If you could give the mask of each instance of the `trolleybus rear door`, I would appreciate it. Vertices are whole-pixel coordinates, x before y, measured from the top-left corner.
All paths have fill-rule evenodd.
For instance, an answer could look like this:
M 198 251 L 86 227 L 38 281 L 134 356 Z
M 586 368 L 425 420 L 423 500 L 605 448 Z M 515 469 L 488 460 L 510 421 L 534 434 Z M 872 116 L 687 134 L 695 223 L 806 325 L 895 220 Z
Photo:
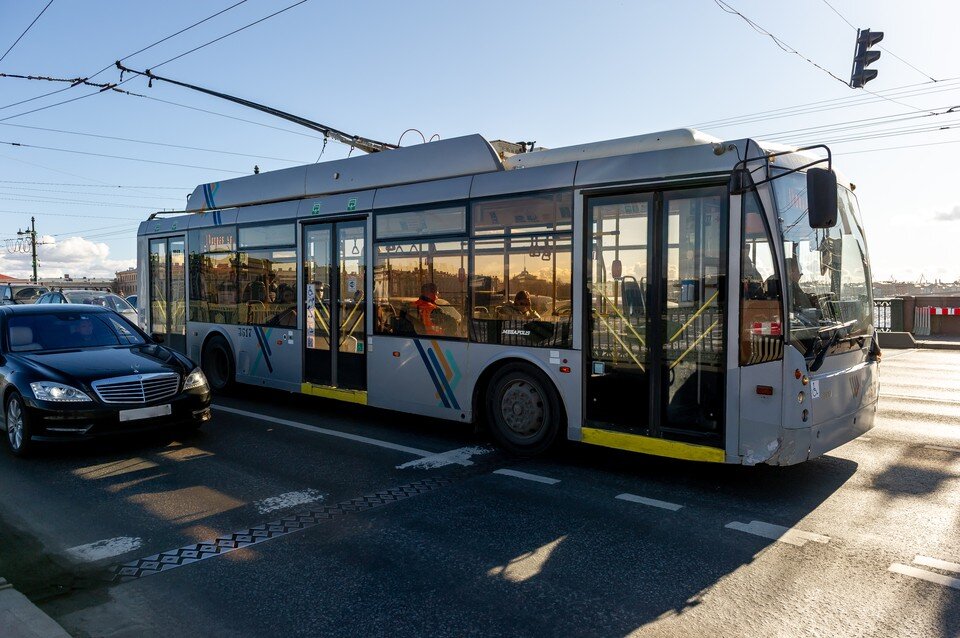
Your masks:
M 352 220 L 307 225 L 304 236 L 304 269 L 305 295 L 303 300 L 305 316 L 305 380 L 310 383 L 339 388 L 362 390 L 366 388 L 366 261 L 365 220 Z

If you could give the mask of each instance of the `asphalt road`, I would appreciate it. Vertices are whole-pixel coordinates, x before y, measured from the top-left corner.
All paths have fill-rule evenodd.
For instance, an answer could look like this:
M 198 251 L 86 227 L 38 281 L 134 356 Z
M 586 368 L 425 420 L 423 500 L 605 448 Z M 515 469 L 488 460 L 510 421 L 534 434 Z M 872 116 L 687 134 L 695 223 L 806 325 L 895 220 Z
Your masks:
M 75 636 L 568 636 L 960 636 L 960 351 L 885 351 L 879 421 L 872 432 L 820 459 L 789 468 L 717 466 L 666 460 L 570 444 L 545 458 L 518 462 L 493 449 L 484 437 L 462 426 L 250 388 L 218 399 L 215 418 L 202 432 L 182 440 L 162 435 L 92 446 L 55 447 L 26 462 L 0 453 L 0 572 Z

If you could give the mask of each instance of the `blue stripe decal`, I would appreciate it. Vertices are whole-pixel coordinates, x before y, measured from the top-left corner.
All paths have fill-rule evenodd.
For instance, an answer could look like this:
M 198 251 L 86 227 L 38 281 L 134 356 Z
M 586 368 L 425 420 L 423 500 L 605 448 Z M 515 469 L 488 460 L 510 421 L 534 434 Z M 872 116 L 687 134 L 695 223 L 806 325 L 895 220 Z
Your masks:
M 414 344 L 415 344 L 426 367 L 429 375 L 433 382 L 445 408 L 450 408 L 450 405 L 438 380 L 435 372 L 426 355 L 422 346 L 417 339 L 413 339 Z
M 437 373 L 438 377 L 443 385 L 455 409 L 459 410 L 460 407 L 450 386 L 444 374 L 443 369 L 433 349 L 428 349 L 427 353 L 432 361 Z
M 256 335 L 258 342 L 269 372 L 272 373 L 273 371 L 273 367 L 268 354 L 267 353 L 268 347 L 266 346 L 264 338 L 259 329 L 255 327 L 254 332 L 255 336 Z
M 209 184 L 204 184 L 202 188 L 205 201 L 207 208 L 214 208 L 210 191 Z
M 266 347 L 267 354 L 272 357 L 272 348 L 269 342 L 269 334 L 261 327 L 254 328 L 259 331 L 262 337 L 264 343 Z

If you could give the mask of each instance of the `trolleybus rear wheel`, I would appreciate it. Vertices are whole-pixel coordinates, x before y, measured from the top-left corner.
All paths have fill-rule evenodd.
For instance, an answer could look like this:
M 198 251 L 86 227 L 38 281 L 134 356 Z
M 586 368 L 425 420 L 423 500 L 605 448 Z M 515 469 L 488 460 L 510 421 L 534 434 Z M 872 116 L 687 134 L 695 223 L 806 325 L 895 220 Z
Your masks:
M 519 363 L 506 365 L 493 376 L 488 387 L 486 411 L 489 419 L 492 435 L 501 446 L 511 453 L 523 456 L 533 456 L 546 451 L 556 440 L 562 424 L 562 409 L 559 398 L 551 382 L 540 372 L 531 366 Z

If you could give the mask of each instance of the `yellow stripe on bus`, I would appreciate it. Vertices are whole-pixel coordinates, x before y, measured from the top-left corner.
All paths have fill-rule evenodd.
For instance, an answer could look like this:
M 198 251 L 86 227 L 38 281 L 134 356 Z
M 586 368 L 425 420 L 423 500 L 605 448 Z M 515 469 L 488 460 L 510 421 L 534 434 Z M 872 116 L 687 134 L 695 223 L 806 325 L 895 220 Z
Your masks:
M 673 441 L 657 438 L 584 427 L 582 431 L 582 442 L 591 444 L 654 455 L 680 459 L 721 463 L 725 461 L 725 452 L 721 449 L 705 446 Z
M 301 392 L 305 394 L 365 405 L 367 404 L 367 391 L 338 388 L 308 383 L 301 384 Z

